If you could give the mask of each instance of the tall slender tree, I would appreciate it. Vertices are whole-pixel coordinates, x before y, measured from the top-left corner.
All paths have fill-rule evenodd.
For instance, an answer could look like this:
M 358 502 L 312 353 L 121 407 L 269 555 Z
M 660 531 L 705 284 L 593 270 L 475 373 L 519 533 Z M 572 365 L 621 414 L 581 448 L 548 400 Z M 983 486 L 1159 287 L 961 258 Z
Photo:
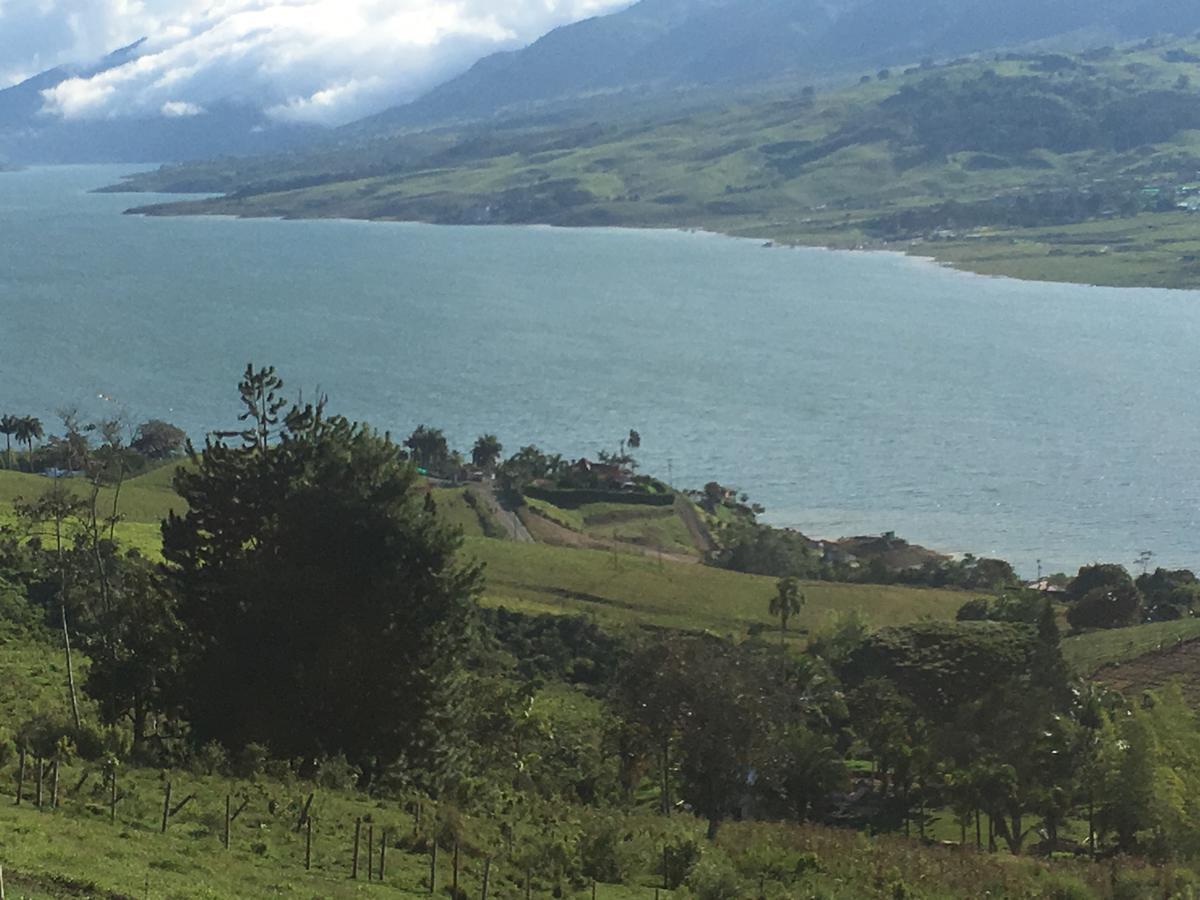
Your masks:
M 802 610 L 806 602 L 805 596 L 800 590 L 800 583 L 797 578 L 791 576 L 779 579 L 776 586 L 776 593 L 770 601 L 769 613 L 780 620 L 780 639 L 782 643 L 786 634 L 790 618 Z
M 34 471 L 33 443 L 44 438 L 44 429 L 41 420 L 34 416 L 24 416 L 19 418 L 16 428 L 15 436 L 19 444 L 25 444 L 28 449 L 28 459 L 30 473 Z
M 6 414 L 0 417 L 0 433 L 5 435 L 6 446 L 5 451 L 7 468 L 13 468 L 13 462 L 11 445 L 12 439 L 19 431 L 19 427 L 20 417 L 10 414 Z

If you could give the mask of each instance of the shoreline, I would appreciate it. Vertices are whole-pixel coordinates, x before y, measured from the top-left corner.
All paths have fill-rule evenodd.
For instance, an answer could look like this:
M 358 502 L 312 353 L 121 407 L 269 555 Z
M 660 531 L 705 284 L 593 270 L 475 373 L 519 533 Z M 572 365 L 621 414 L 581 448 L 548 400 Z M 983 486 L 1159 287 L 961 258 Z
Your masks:
M 1085 279 L 1074 280 L 1028 277 L 1010 273 L 983 271 L 961 262 L 907 249 L 888 247 L 840 247 L 827 244 L 810 244 L 782 238 L 765 238 L 689 225 L 564 225 L 538 222 L 520 223 L 473 224 L 438 222 L 414 219 L 372 218 L 337 215 L 250 214 L 231 212 L 204 211 L 192 212 L 177 208 L 208 199 L 223 199 L 225 195 L 188 195 L 128 191 L 120 193 L 152 197 L 193 197 L 197 198 L 126 208 L 122 214 L 146 219 L 165 218 L 202 218 L 249 221 L 260 220 L 280 222 L 326 222 L 344 224 L 453 228 L 520 229 L 554 232 L 582 232 L 603 233 L 656 232 L 748 242 L 767 250 L 794 250 L 835 254 L 865 254 L 901 260 L 918 267 L 954 275 L 1002 281 L 1014 281 L 1028 284 L 1061 285 L 1100 290 L 1129 290 L 1200 294 L 1200 286 L 1176 286 L 1149 284 L 1111 284 Z

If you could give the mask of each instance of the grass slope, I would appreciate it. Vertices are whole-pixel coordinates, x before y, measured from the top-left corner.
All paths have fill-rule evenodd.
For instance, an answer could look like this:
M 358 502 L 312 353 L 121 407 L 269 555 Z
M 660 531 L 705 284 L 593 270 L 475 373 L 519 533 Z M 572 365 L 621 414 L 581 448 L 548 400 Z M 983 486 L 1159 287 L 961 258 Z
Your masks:
M 1064 657 L 1076 672 L 1084 676 L 1092 675 L 1105 667 L 1136 661 L 1141 657 L 1175 649 L 1180 644 L 1200 639 L 1200 619 L 1183 619 L 1176 621 L 1153 623 L 1118 629 L 1094 631 L 1066 638 L 1062 644 Z
M 707 630 L 720 635 L 744 636 L 752 626 L 770 628 L 776 625 L 766 611 L 775 590 L 775 580 L 692 564 L 609 552 L 468 538 L 467 552 L 486 565 L 485 604 L 535 613 L 591 615 L 602 626 L 650 626 L 686 630 Z M 793 641 L 803 640 L 803 631 L 826 626 L 834 614 L 854 610 L 864 613 L 873 626 L 882 627 L 930 618 L 953 619 L 965 596 L 957 591 L 820 582 L 803 584 L 807 605 L 792 622 Z
M 930 256 L 972 271 L 1028 278 L 1179 287 L 1200 285 L 1200 235 L 1188 214 L 1172 211 L 1117 214 L 1097 206 L 1082 220 L 1044 227 L 984 222 L 943 210 L 925 225 L 895 229 L 885 221 L 914 212 L 923 223 L 939 206 L 999 203 L 1010 210 L 1038 192 L 1065 192 L 1080 197 L 1103 190 L 1138 202 L 1153 185 L 1194 183 L 1200 166 L 1200 127 L 1183 118 L 1200 77 L 1200 41 L 1176 41 L 1075 57 L 1014 55 L 914 68 L 811 99 L 792 84 L 758 96 L 732 95 L 724 103 L 655 119 L 560 125 L 498 124 L 491 129 L 410 136 L 346 148 L 322 160 L 281 160 L 265 174 L 261 163 L 250 164 L 240 177 L 226 162 L 161 172 L 130 181 L 127 188 L 170 190 L 203 184 L 237 191 L 224 198 L 146 208 L 152 214 L 218 213 L 248 216 L 335 217 L 476 224 L 541 222 L 550 224 L 701 228 L 760 239 L 819 246 L 890 248 Z M 1161 117 L 1137 112 L 1154 101 L 1164 104 Z
M 555 510 L 555 515 L 578 518 L 579 529 L 633 541 L 629 553 L 523 544 L 488 538 L 487 512 L 467 502 L 462 489 L 433 489 L 439 513 L 464 530 L 466 552 L 486 565 L 485 604 L 530 612 L 589 615 L 602 625 L 616 627 L 645 625 L 743 636 L 751 626 L 772 627 L 766 608 L 776 587 L 773 579 L 640 555 L 638 544 L 654 535 L 682 551 L 687 530 L 671 508 L 629 511 L 614 504 L 596 504 L 573 511 Z M 854 609 L 866 614 L 872 625 L 879 627 L 930 618 L 951 619 L 964 599 L 959 592 L 885 586 L 815 583 L 804 586 L 809 605 L 794 621 L 795 640 L 800 641 L 805 630 L 826 625 L 833 613 Z M 171 488 L 172 465 L 128 481 L 121 490 L 120 507 L 124 519 L 117 529 L 118 540 L 152 557 L 159 556 L 161 545 L 160 520 L 171 510 L 182 510 L 182 502 Z M 0 521 L 12 521 L 11 504 L 16 497 L 32 498 L 49 486 L 47 478 L 0 470 Z M 68 480 L 70 488 L 83 495 L 87 485 Z M 101 502 L 111 502 L 111 493 L 104 491 Z
M 428 896 L 427 829 L 436 816 L 428 805 L 418 830 L 407 799 L 383 799 L 300 780 L 283 771 L 241 778 L 190 770 L 120 769 L 116 822 L 109 822 L 108 793 L 97 769 L 75 759 L 62 767 L 59 809 L 35 808 L 33 779 L 26 780 L 23 804 L 13 805 L 14 765 L 0 763 L 0 856 L 9 897 L 27 900 L 163 898 L 182 900 L 234 897 L 350 898 Z M 1132 869 L 1118 876 L 1107 866 L 923 846 L 917 841 L 820 827 L 765 823 L 729 823 L 723 827 L 717 842 L 729 855 L 794 868 L 801 875 L 788 889 L 767 882 L 768 900 L 803 896 L 835 900 L 891 900 L 897 896 L 941 900 L 984 896 L 1030 898 L 1164 896 L 1144 892 L 1170 876 L 1166 871 Z M 0 620 L 0 729 L 13 727 L 24 715 L 20 684 L 32 680 L 37 706 L 62 711 L 54 648 Z M 704 824 L 682 813 L 667 820 L 636 810 L 622 813 L 631 873 L 624 884 L 597 884 L 597 900 L 648 900 L 655 895 L 657 850 L 666 836 L 690 836 L 703 845 Z M 468 817 L 460 819 L 463 838 L 461 888 L 471 897 L 480 895 L 485 857 L 494 858 L 488 896 L 501 900 L 524 897 L 522 865 L 509 859 L 500 821 Z M 554 715 L 571 714 L 595 702 L 559 686 L 538 697 Z M 367 882 L 366 828 L 373 826 L 378 866 L 378 844 L 387 828 L 386 879 Z M 304 869 L 305 835 L 295 827 L 309 792 L 314 793 L 312 868 Z M 173 802 L 192 797 L 160 834 L 164 783 L 171 781 Z M 247 808 L 233 821 L 229 850 L 222 846 L 225 797 Z M 557 825 L 565 838 L 589 812 L 560 808 Z M 355 821 L 364 821 L 359 880 L 351 879 Z M 452 855 L 444 846 L 438 860 L 439 897 L 449 888 Z M 518 821 L 512 843 L 517 855 L 537 837 Z M 551 882 L 534 872 L 533 897 L 554 897 Z M 560 896 L 575 900 L 593 897 L 587 885 L 570 887 Z M 742 896 L 758 896 L 756 876 L 747 872 Z M 947 825 L 944 837 L 954 841 L 958 835 Z

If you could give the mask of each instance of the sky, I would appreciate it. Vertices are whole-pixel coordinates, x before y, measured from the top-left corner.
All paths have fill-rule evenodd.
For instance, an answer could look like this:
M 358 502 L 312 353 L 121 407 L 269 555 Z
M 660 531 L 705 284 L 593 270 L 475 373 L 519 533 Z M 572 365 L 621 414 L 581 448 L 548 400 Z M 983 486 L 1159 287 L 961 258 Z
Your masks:
M 74 119 L 156 115 L 173 116 L 201 115 L 210 104 L 231 100 L 255 104 L 275 120 L 340 124 L 413 98 L 491 52 L 522 46 L 557 26 L 628 5 L 631 0 L 0 0 L 0 88 L 55 66 L 94 60 L 145 36 L 144 51 L 136 61 L 92 78 L 75 78 L 44 94 L 44 114 Z

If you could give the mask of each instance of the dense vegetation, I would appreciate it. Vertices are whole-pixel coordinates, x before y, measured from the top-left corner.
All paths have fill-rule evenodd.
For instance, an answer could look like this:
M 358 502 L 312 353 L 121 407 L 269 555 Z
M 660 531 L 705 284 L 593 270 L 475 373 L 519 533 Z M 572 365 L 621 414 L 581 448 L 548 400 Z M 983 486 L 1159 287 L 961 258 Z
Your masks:
M 899 621 L 877 630 L 851 610 L 816 625 L 810 608 L 820 586 L 793 576 L 755 579 L 760 627 L 728 636 L 687 626 L 686 593 L 674 627 L 644 628 L 507 607 L 484 582 L 534 578 L 529 565 L 481 569 L 458 530 L 448 525 L 416 464 L 447 465 L 432 429 L 419 428 L 404 446 L 314 405 L 289 405 L 274 371 L 248 369 L 241 385 L 244 431 L 212 437 L 172 478 L 179 495 L 163 523 L 161 562 L 120 546 L 118 506 L 98 512 L 99 490 L 71 491 L 67 483 L 122 479 L 124 447 L 112 431 L 79 429 L 77 478 L 54 478 L 40 496 L 21 501 L 0 542 L 0 674 L 0 767 L 14 774 L 79 769 L 80 788 L 63 796 L 76 839 L 99 840 L 108 817 L 135 824 L 152 816 L 155 769 L 196 785 L 174 813 L 193 816 L 192 836 L 220 847 L 221 819 L 183 811 L 193 801 L 215 808 L 223 779 L 257 779 L 248 795 L 261 836 L 250 844 L 259 869 L 299 838 L 312 808 L 294 795 L 321 794 L 322 840 L 348 841 L 350 815 L 389 829 L 399 879 L 419 887 L 424 853 L 462 849 L 474 881 L 486 861 L 496 896 L 520 896 L 526 877 L 540 894 L 569 895 L 597 883 L 660 887 L 711 900 L 750 896 L 967 897 L 968 869 L 1017 896 L 1184 896 L 1197 882 L 1185 867 L 1200 853 L 1200 721 L 1176 690 L 1128 698 L 1079 681 L 1064 660 L 1060 616 L 1113 628 L 1147 618 L 1188 620 L 1197 591 L 1191 573 L 1148 571 L 1135 580 L 1119 566 L 1089 566 L 1067 581 L 1063 604 L 1014 585 L 961 603 L 960 621 Z M 615 479 L 631 494 L 654 498 L 658 483 L 624 479 L 633 434 L 602 464 L 561 469 L 566 481 Z M 956 842 L 975 849 L 957 862 L 925 860 L 916 848 L 821 830 L 818 825 Z M 1112 870 L 1089 863 L 996 869 L 987 854 L 1129 856 L 1142 860 Z M 585 578 L 592 552 L 615 578 L 655 560 L 564 548 L 563 565 Z M 0 852 L 34 890 L 46 885 L 28 867 L 39 851 L 23 826 L 17 839 L 0 835 Z M 487 434 L 475 445 L 472 464 L 504 472 L 502 448 Z M 501 481 L 519 481 L 549 458 L 526 447 Z M 744 504 L 711 486 L 696 496 L 714 508 Z M 745 576 L 675 561 L 716 584 Z M 111 887 L 122 877 L 96 864 L 78 864 Z M 327 857 L 311 879 L 329 879 L 342 857 Z M 1096 660 L 1112 652 L 1096 645 L 1078 658 Z M 858 870 L 835 857 L 849 852 L 862 862 Z M 815 626 L 797 643 L 796 620 Z M 91 803 L 72 799 L 90 783 Z M 23 823 L 24 807 L 2 816 Z

